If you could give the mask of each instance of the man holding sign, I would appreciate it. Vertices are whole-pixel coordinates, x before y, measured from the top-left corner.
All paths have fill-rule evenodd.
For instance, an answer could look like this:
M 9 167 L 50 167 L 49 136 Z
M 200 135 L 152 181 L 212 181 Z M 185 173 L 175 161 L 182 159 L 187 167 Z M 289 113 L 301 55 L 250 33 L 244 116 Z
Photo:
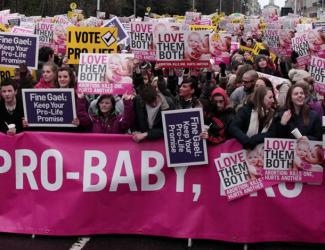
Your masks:
M 134 99 L 135 113 L 136 120 L 135 121 L 135 132 L 133 132 L 133 141 L 139 142 L 145 139 L 149 139 L 149 140 L 162 138 L 163 132 L 162 117 L 161 112 L 164 110 L 168 110 L 175 109 L 174 103 L 171 100 L 159 93 L 157 91 L 153 86 L 149 85 L 145 85 L 142 90 L 140 96 L 138 96 Z
M 193 109 L 167 111 L 163 112 L 164 139 L 167 159 L 167 163 L 169 167 L 174 167 L 205 164 L 208 164 L 206 141 L 201 139 L 208 136 L 202 134 L 203 120 L 203 113 L 201 108 L 197 108 Z

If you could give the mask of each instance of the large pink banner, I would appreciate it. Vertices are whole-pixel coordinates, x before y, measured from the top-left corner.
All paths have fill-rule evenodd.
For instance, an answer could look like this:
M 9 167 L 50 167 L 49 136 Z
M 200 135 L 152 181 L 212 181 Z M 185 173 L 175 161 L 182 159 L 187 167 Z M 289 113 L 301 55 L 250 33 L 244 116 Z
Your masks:
M 292 241 L 325 243 L 325 197 L 324 186 L 296 183 L 280 184 L 243 198 L 229 202 L 220 189 L 220 182 L 213 160 L 222 153 L 239 151 L 241 147 L 236 141 L 232 140 L 221 145 L 209 147 L 209 165 L 174 168 L 167 168 L 163 141 L 134 143 L 129 135 L 74 134 L 58 133 L 24 133 L 13 137 L 0 135 L 0 231 L 20 233 L 52 235 L 81 235 L 114 233 L 121 234 L 141 234 L 188 238 L 201 238 L 237 242 Z

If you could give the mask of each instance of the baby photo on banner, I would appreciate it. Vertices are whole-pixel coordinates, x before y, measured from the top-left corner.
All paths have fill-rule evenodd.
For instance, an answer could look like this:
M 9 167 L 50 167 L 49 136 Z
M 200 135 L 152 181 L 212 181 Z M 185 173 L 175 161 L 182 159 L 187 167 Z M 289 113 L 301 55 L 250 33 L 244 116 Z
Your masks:
M 56 24 L 54 28 L 54 40 L 53 38 L 54 44 L 54 49 L 55 53 L 59 54 L 64 55 L 66 51 L 67 33 L 67 29 L 68 25 L 62 24 Z
M 311 141 L 307 140 L 277 139 L 266 138 L 264 145 L 264 176 L 266 180 L 284 182 L 305 182 L 318 184 L 322 182 L 323 176 L 323 170 L 322 165 L 323 157 L 322 142 Z
M 281 54 L 285 56 L 290 57 L 292 52 L 292 38 L 294 37 L 295 33 L 294 31 L 290 30 L 288 30 L 278 29 L 279 37 L 280 48 L 279 49 L 279 54 Z
M 158 33 L 158 42 L 156 45 L 157 51 L 156 58 L 158 66 L 168 68 L 200 68 L 209 67 L 210 54 L 209 47 L 209 31 L 186 31 L 182 32 L 178 32 Z
M 102 54 L 82 53 L 80 56 L 80 61 L 78 75 L 78 91 L 82 93 L 91 94 L 119 94 L 130 93 L 132 90 L 132 80 L 133 64 L 134 54 Z
M 295 149 L 293 169 L 301 173 L 303 182 L 314 183 L 318 184 L 322 183 L 323 177 L 323 160 L 324 156 L 323 151 L 322 141 L 313 141 L 301 139 L 297 139 L 295 143 Z
M 252 166 L 249 166 L 247 159 L 247 150 L 241 150 L 236 152 L 228 154 L 223 154 L 221 157 L 214 160 L 216 168 L 218 172 L 222 185 L 222 186 L 229 201 L 240 198 L 249 194 L 255 192 L 264 188 L 263 182 L 258 170 L 251 171 L 249 170 L 256 167 Z
M 310 52 L 312 56 L 316 56 L 318 57 L 325 58 L 325 36 L 323 30 L 320 28 L 318 28 L 307 32 L 309 33 L 308 34 L 307 39 L 308 39 Z
M 226 33 L 222 33 L 218 32 L 220 33 L 214 33 L 210 34 L 209 40 L 210 52 L 214 61 L 214 64 L 218 64 L 218 65 L 222 62 L 226 64 L 230 64 L 230 60 L 231 40 L 231 34 Z

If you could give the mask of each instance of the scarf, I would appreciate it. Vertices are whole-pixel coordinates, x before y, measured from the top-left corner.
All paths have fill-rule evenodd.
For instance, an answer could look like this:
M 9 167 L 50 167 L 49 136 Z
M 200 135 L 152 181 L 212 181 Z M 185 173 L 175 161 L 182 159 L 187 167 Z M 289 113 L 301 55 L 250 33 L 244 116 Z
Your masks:
M 250 119 L 249 125 L 247 133 L 246 133 L 248 137 L 251 137 L 259 133 L 259 125 L 258 112 L 256 110 L 252 110 L 251 114 Z M 262 129 L 261 133 L 263 133 L 267 132 L 271 124 L 273 119 L 271 119 L 269 123 Z

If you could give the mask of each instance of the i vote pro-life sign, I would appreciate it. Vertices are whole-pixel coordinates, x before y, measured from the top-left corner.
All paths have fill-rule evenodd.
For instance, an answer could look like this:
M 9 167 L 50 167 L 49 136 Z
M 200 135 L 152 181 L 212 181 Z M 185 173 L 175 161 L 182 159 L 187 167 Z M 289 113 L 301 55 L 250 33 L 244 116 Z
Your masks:
M 73 26 L 67 28 L 67 45 L 66 54 L 68 58 L 68 64 L 79 64 L 80 53 L 117 53 L 117 28 L 113 27 L 71 27 Z
M 29 127 L 76 127 L 71 123 L 76 116 L 75 101 L 75 95 L 73 89 L 22 89 L 23 99 L 24 115 Z

